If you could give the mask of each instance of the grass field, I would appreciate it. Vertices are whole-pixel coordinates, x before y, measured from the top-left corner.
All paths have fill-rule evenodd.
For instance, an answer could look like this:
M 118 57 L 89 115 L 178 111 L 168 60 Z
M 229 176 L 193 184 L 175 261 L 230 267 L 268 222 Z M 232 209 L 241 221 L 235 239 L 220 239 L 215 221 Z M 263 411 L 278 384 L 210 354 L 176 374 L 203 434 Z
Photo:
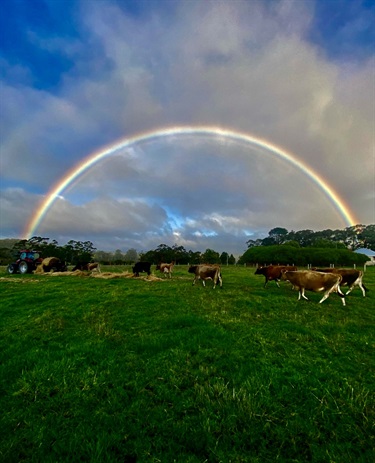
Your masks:
M 318 304 L 322 294 L 308 293 L 309 301 L 297 301 L 298 294 L 284 281 L 278 289 L 273 281 L 264 289 L 264 276 L 255 276 L 252 268 L 223 267 L 223 288 L 192 286 L 192 277 L 185 267 L 176 267 L 172 281 L 146 281 L 142 279 L 102 279 L 89 277 L 37 275 L 7 275 L 4 267 L 0 269 L 1 304 L 0 313 L 0 391 L 1 411 L 0 460 L 6 462 L 160 462 L 165 463 L 296 462 L 369 463 L 375 461 L 374 410 L 375 378 L 375 268 L 368 268 L 363 281 L 370 291 L 365 299 L 358 287 L 348 296 L 345 308 L 334 293 L 322 304 Z M 109 269 L 121 273 L 123 267 Z

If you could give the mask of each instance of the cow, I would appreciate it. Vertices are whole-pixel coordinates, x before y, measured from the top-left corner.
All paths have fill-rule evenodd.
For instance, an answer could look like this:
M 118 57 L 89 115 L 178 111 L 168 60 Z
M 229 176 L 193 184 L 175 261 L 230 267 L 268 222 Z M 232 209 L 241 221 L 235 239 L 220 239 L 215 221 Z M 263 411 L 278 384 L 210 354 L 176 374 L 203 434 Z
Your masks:
M 297 267 L 293 266 L 277 265 L 270 265 L 268 266 L 262 266 L 257 268 L 255 272 L 255 275 L 264 275 L 265 277 L 265 282 L 264 287 L 265 289 L 268 283 L 268 282 L 273 280 L 275 281 L 277 286 L 280 287 L 278 282 L 280 281 L 282 273 L 282 270 L 293 271 L 298 271 Z
M 169 278 L 171 278 L 172 271 L 175 263 L 173 260 L 171 263 L 160 263 L 156 266 L 156 270 L 158 270 L 166 276 L 167 275 L 169 275 Z
M 95 269 L 99 272 L 101 272 L 99 263 L 95 262 L 78 262 L 72 270 L 73 271 L 79 270 L 84 271 L 91 271 Z
M 151 269 L 151 263 L 147 262 L 145 262 L 139 261 L 141 262 L 137 262 L 132 269 L 133 273 L 136 277 L 139 277 L 139 273 L 142 272 L 146 272 L 149 276 L 151 272 L 150 267 Z
M 221 287 L 222 287 L 221 269 L 219 265 L 207 264 L 201 264 L 199 265 L 193 265 L 189 267 L 188 272 L 194 274 L 193 286 L 197 280 L 201 279 L 204 287 L 205 285 L 205 281 L 209 279 L 213 279 L 213 289 L 215 289 L 218 279 Z
M 344 306 L 346 305 L 345 300 L 345 296 L 341 291 L 340 286 L 339 286 L 342 280 L 342 275 L 331 273 L 323 273 L 309 270 L 291 271 L 284 270 L 282 273 L 281 280 L 288 280 L 293 286 L 299 290 L 299 295 L 298 300 L 300 300 L 302 295 L 304 299 L 308 300 L 304 293 L 307 290 L 317 292 L 324 292 L 323 298 L 318 302 L 321 303 L 328 298 L 331 292 L 337 292 L 342 299 L 342 302 Z
M 313 268 L 314 271 L 328 273 L 333 273 L 338 274 L 342 276 L 342 280 L 339 286 L 348 286 L 349 288 L 345 295 L 347 295 L 352 291 L 355 286 L 358 286 L 361 290 L 364 298 L 368 289 L 362 284 L 363 271 L 354 269 L 326 268 L 322 269 L 318 268 Z

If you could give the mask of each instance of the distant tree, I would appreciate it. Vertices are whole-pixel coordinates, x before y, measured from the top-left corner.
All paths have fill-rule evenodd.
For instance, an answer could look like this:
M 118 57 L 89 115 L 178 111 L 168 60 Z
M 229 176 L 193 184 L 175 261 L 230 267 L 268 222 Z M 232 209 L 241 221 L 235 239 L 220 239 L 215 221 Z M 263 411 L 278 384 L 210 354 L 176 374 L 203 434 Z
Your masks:
M 183 246 L 175 244 L 172 248 L 173 252 L 173 260 L 178 264 L 188 264 L 189 260 L 189 255 L 185 248 Z
M 365 227 L 364 227 L 360 233 L 360 239 L 362 240 L 362 244 L 365 249 L 366 248 L 370 249 L 375 250 L 375 225 L 369 225 Z M 358 247 L 362 247 L 362 246 L 358 246 Z
M 202 262 L 202 256 L 201 252 L 198 251 L 194 252 L 190 250 L 188 251 L 188 255 L 189 259 L 188 262 L 190 265 L 194 264 L 198 264 Z
M 234 265 L 236 262 L 236 260 L 234 256 L 233 255 L 232 253 L 229 257 L 228 261 L 229 265 Z
M 322 238 L 317 238 L 312 242 L 311 246 L 317 248 L 330 248 L 335 247 L 335 243 L 330 240 Z
M 11 249 L 7 247 L 1 247 L 0 250 L 0 264 L 3 265 L 11 263 L 14 259 L 12 258 L 14 257 L 13 253 Z
M 248 247 L 249 248 L 263 245 L 263 241 L 262 239 L 258 239 L 256 240 L 250 240 L 246 241 L 246 243 Z
M 138 259 L 138 254 L 136 250 L 137 249 L 131 248 L 125 253 L 124 259 L 126 263 L 132 263 L 137 261 Z
M 91 241 L 87 241 L 83 242 L 79 241 L 71 240 L 64 246 L 65 260 L 73 264 L 80 262 L 88 262 L 92 260 L 94 256 L 96 249 Z
M 288 230 L 284 228 L 278 227 L 274 228 L 269 231 L 269 238 L 273 240 L 274 243 L 272 244 L 280 244 L 284 243 L 288 234 Z
M 138 256 L 138 260 L 140 261 L 144 261 L 149 262 L 152 264 L 156 264 L 159 262 L 160 262 L 158 254 L 153 250 L 149 250 L 151 251 L 144 252 L 140 252 Z
M 296 232 L 293 233 L 293 240 L 297 241 L 300 245 L 302 247 L 310 246 L 312 244 L 313 240 L 314 232 L 311 230 L 305 229 L 307 230 L 303 230 Z
M 220 263 L 220 254 L 217 252 L 211 249 L 206 249 L 206 251 L 202 254 L 201 259 L 203 263 L 209 263 L 213 264 L 216 263 Z
M 291 247 L 300 248 L 300 245 L 298 241 L 294 240 L 291 240 L 286 242 L 282 245 L 284 246 L 288 246 Z
M 229 264 L 229 254 L 226 252 L 222 252 L 222 254 L 220 256 L 220 262 L 222 265 L 226 265 Z
M 154 251 L 154 260 L 156 260 L 155 264 L 156 263 L 161 262 L 170 262 L 173 260 L 173 256 L 174 254 L 173 249 L 169 246 L 165 244 L 160 244 Z
M 109 265 L 113 263 L 114 259 L 114 257 L 113 253 L 104 251 L 96 251 L 93 256 L 94 260 L 100 262 L 101 264 L 105 264 Z
M 124 255 L 120 249 L 117 249 L 114 253 L 113 257 L 114 263 L 115 265 L 119 265 L 124 264 L 125 260 Z

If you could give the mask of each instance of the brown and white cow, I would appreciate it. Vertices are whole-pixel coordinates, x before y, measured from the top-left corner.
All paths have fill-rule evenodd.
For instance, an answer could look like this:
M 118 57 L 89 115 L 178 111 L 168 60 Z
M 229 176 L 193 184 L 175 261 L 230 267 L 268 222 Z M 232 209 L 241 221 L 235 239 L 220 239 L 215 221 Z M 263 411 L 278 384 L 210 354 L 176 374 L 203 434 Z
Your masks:
M 264 275 L 265 277 L 265 282 L 264 287 L 265 289 L 269 281 L 275 280 L 277 286 L 280 287 L 278 282 L 280 281 L 282 273 L 283 270 L 292 271 L 296 271 L 297 267 L 296 266 L 274 265 L 270 265 L 268 266 L 261 266 L 256 269 L 255 274 L 256 275 Z
M 171 278 L 171 276 L 175 262 L 173 261 L 170 263 L 160 263 L 156 266 L 156 270 L 158 270 L 166 276 L 167 275 L 169 275 L 169 278 Z
M 363 271 L 355 269 L 328 268 L 321 269 L 317 268 L 312 269 L 319 272 L 329 273 L 333 273 L 338 274 L 342 276 L 342 280 L 339 286 L 348 286 L 349 288 L 345 295 L 347 295 L 352 291 L 355 286 L 358 286 L 361 290 L 364 298 L 365 297 L 367 289 L 362 282 L 363 275 Z
M 218 279 L 221 287 L 222 287 L 221 269 L 219 265 L 209 264 L 201 264 L 197 265 L 193 265 L 189 267 L 188 272 L 195 275 L 193 282 L 193 286 L 197 280 L 201 279 L 204 287 L 205 285 L 205 281 L 210 279 L 213 280 L 213 289 L 215 289 Z
M 78 262 L 74 267 L 72 270 L 73 271 L 79 270 L 84 271 L 91 271 L 96 270 L 99 272 L 101 272 L 100 268 L 100 264 L 97 262 Z
M 289 281 L 293 286 L 299 290 L 299 294 L 298 301 L 302 297 L 307 300 L 309 299 L 305 295 L 305 290 L 317 292 L 324 292 L 322 299 L 318 302 L 321 303 L 326 299 L 327 299 L 332 292 L 337 292 L 342 299 L 342 302 L 344 306 L 346 305 L 345 301 L 345 297 L 339 286 L 342 280 L 342 275 L 331 273 L 324 273 L 308 270 L 301 270 L 299 271 L 283 271 L 280 279 Z

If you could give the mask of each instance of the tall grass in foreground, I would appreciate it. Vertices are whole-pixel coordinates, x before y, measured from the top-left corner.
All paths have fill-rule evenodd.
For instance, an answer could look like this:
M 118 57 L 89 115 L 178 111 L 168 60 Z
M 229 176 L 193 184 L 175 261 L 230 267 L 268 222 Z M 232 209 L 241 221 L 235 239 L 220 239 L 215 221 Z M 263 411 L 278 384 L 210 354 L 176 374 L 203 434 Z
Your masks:
M 317 304 L 322 295 L 308 293 L 309 301 L 297 301 L 298 294 L 283 282 L 280 289 L 272 282 L 263 290 L 264 277 L 254 276 L 254 269 L 223 267 L 224 289 L 191 285 L 192 279 L 184 267 L 176 267 L 172 281 L 145 281 L 141 279 L 99 279 L 86 277 L 37 275 L 0 275 L 1 296 L 0 321 L 0 387 L 1 423 L 0 460 L 7 462 L 209 462 L 304 462 L 367 463 L 375 461 L 374 414 L 374 327 L 375 269 L 368 269 L 363 280 L 370 291 L 365 299 L 357 288 L 347 298 L 347 306 L 343 307 L 337 295 L 332 295 L 322 304 Z

